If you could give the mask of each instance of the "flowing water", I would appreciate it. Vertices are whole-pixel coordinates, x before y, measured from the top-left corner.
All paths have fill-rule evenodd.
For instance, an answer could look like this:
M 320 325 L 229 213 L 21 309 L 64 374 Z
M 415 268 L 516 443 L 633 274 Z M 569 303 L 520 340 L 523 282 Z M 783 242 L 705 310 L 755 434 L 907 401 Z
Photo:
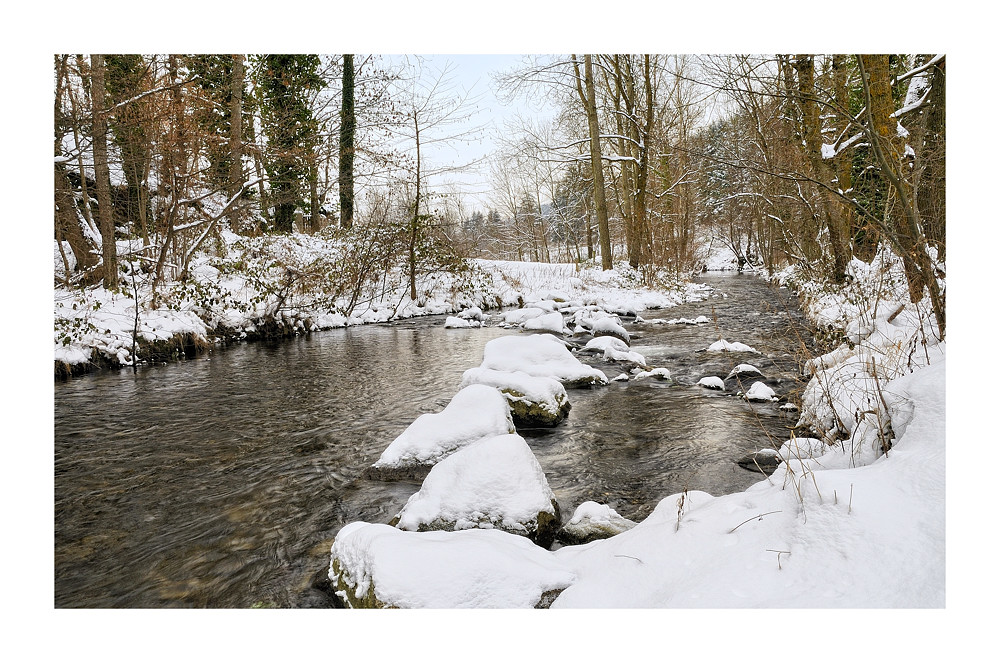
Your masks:
M 441 411 L 457 390 L 463 371 L 480 364 L 485 343 L 514 329 L 443 329 L 441 317 L 329 331 L 275 344 L 245 344 L 173 364 L 89 375 L 55 383 L 55 607 L 248 607 L 257 604 L 291 607 L 327 606 L 330 600 L 312 586 L 328 565 L 330 544 L 341 527 L 351 521 L 388 522 L 419 487 L 419 482 L 379 482 L 362 478 L 364 470 L 419 414 Z M 554 429 L 520 431 L 536 454 L 567 520 L 583 500 L 602 501 L 633 521 L 643 519 L 663 497 L 689 489 L 721 494 L 742 490 L 765 477 L 734 464 L 741 455 L 786 440 L 796 415 L 785 415 L 774 403 L 750 404 L 734 395 L 737 385 L 728 380 L 725 394 L 695 386 L 704 375 L 725 376 L 736 363 L 749 362 L 761 369 L 779 396 L 795 395 L 805 326 L 791 292 L 773 289 L 752 275 L 704 275 L 701 280 L 716 289 L 707 301 L 639 314 L 647 320 L 709 316 L 715 322 L 696 326 L 625 322 L 634 339 L 632 349 L 673 373 L 670 383 L 649 379 L 568 392 L 573 407 L 568 419 Z M 754 346 L 763 356 L 698 352 L 720 337 Z M 619 365 L 581 356 L 613 377 L 624 371 Z

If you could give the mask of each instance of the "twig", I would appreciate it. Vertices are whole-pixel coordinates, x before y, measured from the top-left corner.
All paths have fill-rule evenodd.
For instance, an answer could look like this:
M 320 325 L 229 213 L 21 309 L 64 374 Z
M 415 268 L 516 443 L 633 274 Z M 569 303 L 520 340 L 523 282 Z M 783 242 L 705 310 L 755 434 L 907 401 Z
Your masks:
M 617 554 L 616 553 L 615 557 L 623 557 L 632 559 L 639 562 L 640 564 L 644 564 L 644 562 L 640 559 L 629 555 Z
M 777 561 L 779 570 L 781 570 L 780 557 L 781 554 L 791 554 L 791 551 L 782 551 L 770 549 L 766 549 L 767 552 L 772 552 L 777 553 Z
M 744 521 L 739 524 L 726 533 L 732 533 L 741 526 L 755 519 L 761 520 L 764 516 L 782 512 L 779 510 L 775 511 L 769 512 L 759 514 Z

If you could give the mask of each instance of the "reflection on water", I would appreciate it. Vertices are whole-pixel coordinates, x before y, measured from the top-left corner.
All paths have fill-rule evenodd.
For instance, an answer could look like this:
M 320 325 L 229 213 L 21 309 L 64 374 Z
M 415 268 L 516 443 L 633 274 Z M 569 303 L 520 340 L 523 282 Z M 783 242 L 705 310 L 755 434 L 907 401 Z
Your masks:
M 317 603 L 308 583 L 328 562 L 329 545 L 341 526 L 352 521 L 387 522 L 420 483 L 367 481 L 360 474 L 420 413 L 440 411 L 455 393 L 463 371 L 480 363 L 486 341 L 513 332 L 497 328 L 444 330 L 438 318 L 320 333 L 274 345 L 242 345 L 192 361 L 150 368 L 85 376 L 55 384 L 55 605 L 59 607 L 248 607 L 256 603 L 301 607 Z M 717 326 L 627 324 L 638 337 L 632 346 L 652 364 L 670 368 L 675 382 L 640 381 L 569 392 L 573 407 L 568 419 L 554 430 L 522 431 L 544 470 L 567 519 L 582 500 L 602 501 L 634 521 L 646 517 L 659 499 L 687 488 L 717 494 L 742 490 L 760 478 L 733 463 L 741 454 L 787 438 L 791 421 L 770 404 L 750 406 L 740 399 L 694 386 L 703 375 L 726 375 L 736 361 L 730 356 L 696 352 L 720 337 L 753 345 L 768 356 L 752 359 L 780 395 L 796 390 L 798 338 L 791 331 L 784 295 L 749 276 L 709 276 L 705 280 L 729 296 L 642 315 L 647 319 L 715 315 Z M 588 358 L 612 377 L 622 371 L 615 365 Z

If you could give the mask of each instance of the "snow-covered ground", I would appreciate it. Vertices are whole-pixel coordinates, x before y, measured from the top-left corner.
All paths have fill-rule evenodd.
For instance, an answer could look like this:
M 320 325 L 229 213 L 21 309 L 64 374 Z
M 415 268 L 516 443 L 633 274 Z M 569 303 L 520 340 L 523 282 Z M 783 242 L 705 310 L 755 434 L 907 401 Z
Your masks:
M 852 266 L 857 282 L 835 290 L 803 285 L 807 312 L 817 321 L 839 324 L 851 335 L 853 346 L 847 344 L 809 364 L 814 376 L 805 391 L 800 422 L 812 424 L 825 440 L 794 439 L 780 451 L 783 461 L 774 474 L 741 493 L 713 496 L 696 490 L 663 498 L 649 517 L 627 532 L 585 545 L 564 547 L 548 553 L 546 580 L 534 585 L 537 600 L 545 590 L 562 589 L 551 608 L 944 608 L 946 592 L 945 519 L 945 344 L 938 341 L 925 305 L 908 304 L 904 282 L 885 277 L 898 266 L 893 262 L 868 266 L 857 261 Z M 451 548 L 470 546 L 466 554 L 449 555 L 449 580 L 423 567 L 437 567 L 430 557 L 408 575 L 388 560 L 405 560 L 402 550 L 422 536 L 416 532 L 381 539 L 377 550 L 352 527 L 334 544 L 333 561 L 340 555 L 365 569 L 365 591 L 376 588 L 412 607 L 440 605 L 442 593 L 463 596 L 462 606 L 491 605 L 504 590 L 504 579 L 490 573 L 494 561 L 482 561 L 475 553 L 480 541 L 457 534 L 448 540 Z M 537 559 L 509 549 L 528 568 L 538 568 Z M 760 644 L 779 645 L 781 620 L 774 622 L 773 638 Z M 756 632 L 767 633 L 763 625 L 749 626 Z
M 132 267 L 127 257 L 120 260 L 128 271 L 122 278 L 122 293 L 110 292 L 99 286 L 83 289 L 54 288 L 54 360 L 74 367 L 97 358 L 120 366 L 132 364 L 133 335 L 142 342 L 166 341 L 185 334 L 207 345 L 219 336 L 240 339 L 262 332 L 267 325 L 279 327 L 284 333 L 298 333 L 426 315 L 459 313 L 450 326 L 475 325 L 483 309 L 527 305 L 520 315 L 539 318 L 531 326 L 561 332 L 561 318 L 552 306 L 555 300 L 630 314 L 651 308 L 662 308 L 701 298 L 705 289 L 686 282 L 669 292 L 640 286 L 638 275 L 625 264 L 607 272 L 578 265 L 475 260 L 468 261 L 468 269 L 461 273 L 431 272 L 418 277 L 418 300 L 410 300 L 406 275 L 398 269 L 355 288 L 329 276 L 341 272 L 336 258 L 346 250 L 341 240 L 309 234 L 249 238 L 222 231 L 221 243 L 194 257 L 187 282 L 167 280 L 158 286 L 154 302 L 150 275 Z M 53 253 L 57 280 L 63 271 L 62 255 L 54 244 Z M 128 255 L 129 242 L 119 242 L 119 255 Z M 141 305 L 136 317 L 135 292 Z

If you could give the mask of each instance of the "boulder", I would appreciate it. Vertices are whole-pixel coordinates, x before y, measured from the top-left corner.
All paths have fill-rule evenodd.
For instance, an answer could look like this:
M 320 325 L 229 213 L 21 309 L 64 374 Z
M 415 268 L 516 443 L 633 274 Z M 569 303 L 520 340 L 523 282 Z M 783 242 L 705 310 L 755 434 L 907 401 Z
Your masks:
M 593 321 L 591 328 L 594 337 L 601 337 L 610 336 L 619 339 L 627 345 L 630 345 L 631 338 L 628 331 L 619 323 L 616 318 L 610 316 Z
M 744 398 L 749 401 L 763 402 L 776 400 L 776 392 L 764 383 L 757 381 L 759 382 L 754 382 L 750 389 L 744 394 Z
M 700 379 L 697 384 L 705 388 L 715 390 L 725 390 L 725 385 L 723 379 L 716 376 L 707 376 Z
M 503 336 L 489 341 L 484 348 L 484 356 L 481 367 L 500 371 L 511 372 L 520 371 L 532 376 L 547 377 L 560 381 L 566 388 L 583 387 L 607 384 L 608 379 L 602 371 L 582 363 L 570 352 L 563 341 L 549 334 Z
M 747 470 L 763 472 L 765 475 L 771 475 L 782 461 L 777 450 L 772 449 L 763 449 L 747 455 L 737 460 L 737 464 Z
M 526 537 L 544 547 L 551 544 L 560 525 L 559 506 L 535 457 L 522 437 L 514 434 L 488 438 L 467 446 L 441 461 L 431 469 L 418 492 L 411 497 L 390 524 L 400 529 L 412 531 L 482 529 L 496 529 Z
M 332 545 L 328 576 L 337 596 L 348 608 L 523 608 L 544 607 L 555 594 L 575 582 L 575 574 L 552 554 L 522 537 L 495 530 L 470 530 L 454 532 L 407 532 L 386 525 L 355 522 L 342 527 Z
M 740 379 L 744 379 L 752 377 L 763 377 L 762 372 L 754 366 L 749 364 L 739 364 L 731 370 L 725 379 L 728 380 L 733 378 Z
M 495 388 L 484 385 L 471 385 L 460 390 L 442 412 L 421 415 L 388 446 L 377 461 L 365 472 L 368 478 L 380 480 L 392 480 L 422 477 L 434 464 L 462 447 L 484 438 L 515 432 L 515 428 L 506 398 Z
M 549 332 L 557 334 L 562 334 L 566 329 L 563 320 L 562 314 L 558 312 L 551 312 L 526 320 L 523 325 L 524 330 Z
M 475 368 L 464 371 L 461 386 L 465 387 L 474 384 L 482 384 L 496 388 L 506 397 L 515 426 L 526 427 L 555 426 L 565 419 L 571 408 L 564 386 L 557 380 L 551 378 L 530 376 L 522 371 L 507 372 L 481 368 Z
M 743 352 L 756 354 L 760 354 L 757 350 L 752 347 L 742 343 L 736 342 L 729 342 L 724 339 L 721 339 L 713 343 L 706 349 L 710 352 Z
M 591 501 L 587 501 L 578 506 L 572 517 L 558 533 L 558 540 L 569 545 L 577 545 L 587 543 L 596 540 L 609 538 L 635 527 L 637 523 L 623 517 L 608 506 Z

